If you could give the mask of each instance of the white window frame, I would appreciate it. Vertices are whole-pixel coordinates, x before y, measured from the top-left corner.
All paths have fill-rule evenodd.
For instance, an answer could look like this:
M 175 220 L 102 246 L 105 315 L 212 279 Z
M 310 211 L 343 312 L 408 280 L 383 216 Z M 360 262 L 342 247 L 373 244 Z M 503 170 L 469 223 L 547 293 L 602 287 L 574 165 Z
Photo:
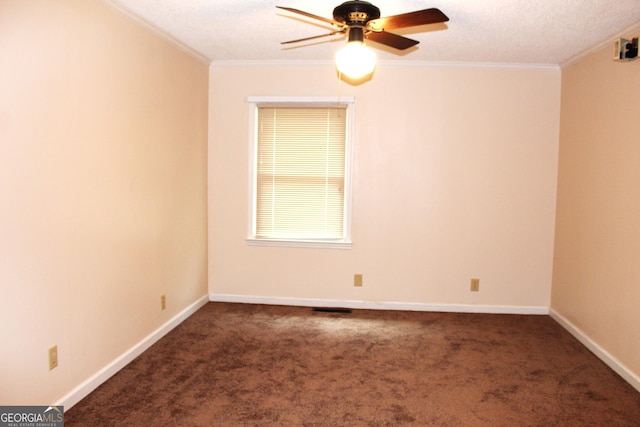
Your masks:
M 352 207 L 352 188 L 354 133 L 355 97 L 294 97 L 252 96 L 247 99 L 249 106 L 249 193 L 248 231 L 247 244 L 258 246 L 279 246 L 340 249 L 351 249 L 352 245 L 351 236 Z M 298 107 L 319 107 L 336 106 L 336 103 L 346 107 L 346 131 L 345 154 L 344 191 L 344 237 L 340 239 L 290 239 L 256 238 L 256 219 L 257 197 L 256 179 L 257 165 L 257 126 L 258 108 L 263 106 Z

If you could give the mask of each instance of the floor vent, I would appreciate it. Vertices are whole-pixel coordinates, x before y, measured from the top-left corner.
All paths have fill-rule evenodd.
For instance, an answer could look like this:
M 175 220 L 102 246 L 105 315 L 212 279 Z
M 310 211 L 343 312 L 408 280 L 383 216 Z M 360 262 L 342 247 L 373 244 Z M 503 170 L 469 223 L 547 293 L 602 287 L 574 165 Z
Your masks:
M 351 313 L 352 311 L 353 310 L 347 308 L 331 307 L 314 307 L 312 310 L 315 312 L 336 313 Z

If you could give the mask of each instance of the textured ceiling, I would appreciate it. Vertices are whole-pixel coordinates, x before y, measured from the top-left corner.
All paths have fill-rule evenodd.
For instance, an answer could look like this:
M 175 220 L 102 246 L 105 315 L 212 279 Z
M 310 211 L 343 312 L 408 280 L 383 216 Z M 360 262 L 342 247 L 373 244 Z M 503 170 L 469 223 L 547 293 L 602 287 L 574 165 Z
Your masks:
M 449 22 L 393 31 L 421 42 L 417 46 L 401 52 L 371 42 L 381 60 L 456 62 L 481 62 L 519 64 L 560 64 L 590 49 L 613 40 L 624 32 L 640 28 L 640 0 L 421 0 L 371 0 L 381 11 L 382 17 L 434 7 L 439 8 L 450 18 Z M 279 42 L 327 33 L 331 28 L 327 24 L 277 9 L 276 5 L 294 8 L 331 19 L 333 8 L 342 1 L 279 0 L 101 0 L 140 19 L 192 49 L 211 61 L 257 61 L 332 60 L 335 52 L 345 42 L 345 37 L 330 37 L 286 47 Z

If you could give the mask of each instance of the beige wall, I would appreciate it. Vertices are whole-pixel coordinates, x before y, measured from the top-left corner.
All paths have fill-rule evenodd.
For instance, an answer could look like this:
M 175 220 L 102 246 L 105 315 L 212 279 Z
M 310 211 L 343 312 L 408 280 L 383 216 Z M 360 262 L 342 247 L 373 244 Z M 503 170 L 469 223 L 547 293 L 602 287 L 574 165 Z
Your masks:
M 370 82 L 359 86 L 339 85 L 332 65 L 302 66 L 235 66 L 231 64 L 214 64 L 210 70 L 209 159 L 209 292 L 217 297 L 318 299 L 416 304 L 460 304 L 527 307 L 548 307 L 550 302 L 559 124 L 560 69 L 539 68 L 439 66 L 401 67 L 381 64 Z M 356 97 L 355 162 L 353 210 L 353 246 L 352 250 L 260 247 L 247 246 L 248 184 L 248 95 L 333 96 L 340 95 Z M 469 292 L 470 277 L 481 278 L 479 293 Z M 353 288 L 353 274 L 364 274 L 364 287 Z
M 555 253 L 553 276 L 552 308 L 604 350 L 634 373 L 639 384 L 640 375 L 640 199 L 640 60 L 624 63 L 611 61 L 611 48 L 607 47 L 577 63 L 563 69 L 562 88 L 561 131 Z
M 206 293 L 206 160 L 208 67 L 93 0 L 36 1 L 0 0 L 0 404 L 51 404 L 118 357 Z M 59 367 L 49 372 L 46 352 L 51 345 L 58 345 Z M 168 309 L 160 311 L 160 294 L 167 294 Z

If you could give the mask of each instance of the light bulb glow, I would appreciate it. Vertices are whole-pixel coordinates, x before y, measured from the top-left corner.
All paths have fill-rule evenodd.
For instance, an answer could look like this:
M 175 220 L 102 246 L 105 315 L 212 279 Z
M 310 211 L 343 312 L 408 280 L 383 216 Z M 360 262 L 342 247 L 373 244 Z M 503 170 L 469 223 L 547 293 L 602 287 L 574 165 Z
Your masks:
M 354 41 L 348 43 L 336 53 L 336 65 L 339 72 L 351 78 L 356 79 L 360 78 L 372 73 L 376 64 L 376 54 L 363 43 L 359 41 Z

